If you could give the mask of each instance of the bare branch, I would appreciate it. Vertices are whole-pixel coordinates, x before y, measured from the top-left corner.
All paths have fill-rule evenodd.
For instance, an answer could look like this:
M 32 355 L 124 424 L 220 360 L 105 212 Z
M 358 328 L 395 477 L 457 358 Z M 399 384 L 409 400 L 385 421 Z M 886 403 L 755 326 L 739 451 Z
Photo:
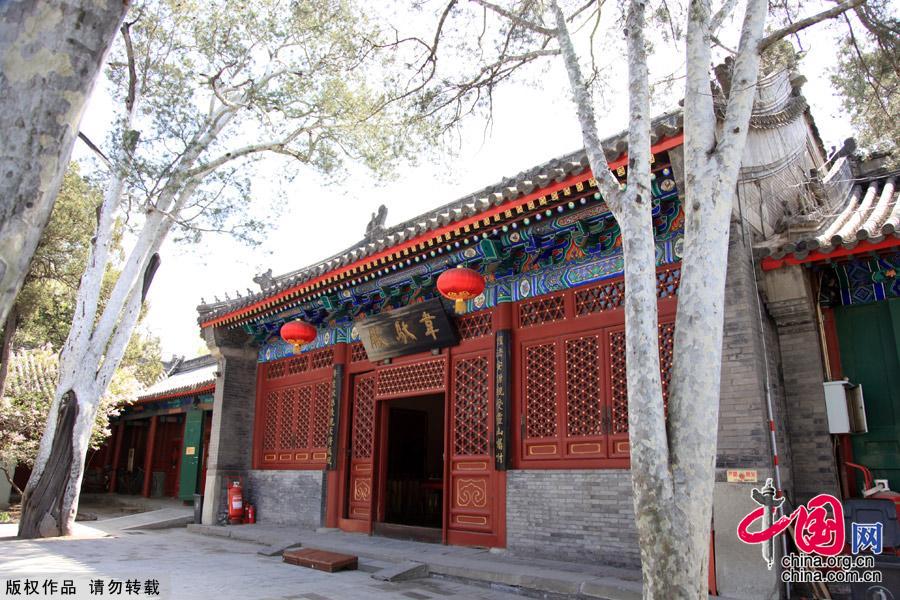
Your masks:
M 555 35 L 556 31 L 530 21 L 520 15 L 485 0 L 471 0 L 474 2 L 508 19 L 516 24 L 534 32 L 547 36 L 551 36 Z
M 790 25 L 775 31 L 762 39 L 759 44 L 758 49 L 760 53 L 764 52 L 767 48 L 779 40 L 825 20 L 835 18 L 847 11 L 855 8 L 865 3 L 867 0 L 845 0 L 844 2 L 830 9 L 800 20 Z
M 130 111 L 134 104 L 136 96 L 137 78 L 133 45 L 130 33 L 130 28 L 133 23 L 125 22 L 121 27 L 121 31 L 125 44 L 129 77 L 128 89 L 125 101 L 126 110 Z
M 263 152 L 272 152 L 284 154 L 300 159 L 299 153 L 289 150 L 288 145 L 304 132 L 309 130 L 306 126 L 294 131 L 282 140 L 257 144 L 252 144 L 226 153 L 199 166 L 185 173 L 184 177 L 189 179 L 202 178 L 225 164 L 242 157 Z
M 106 155 L 82 132 L 80 130 L 77 137 L 91 150 L 101 158 L 108 167 L 112 168 L 112 163 Z

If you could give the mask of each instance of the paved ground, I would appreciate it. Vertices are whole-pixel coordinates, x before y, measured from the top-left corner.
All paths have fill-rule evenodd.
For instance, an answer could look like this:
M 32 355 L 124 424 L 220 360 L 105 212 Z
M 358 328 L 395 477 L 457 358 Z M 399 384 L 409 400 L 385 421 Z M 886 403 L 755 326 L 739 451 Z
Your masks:
M 27 541 L 0 539 L 0 598 L 4 598 L 8 580 L 28 577 L 44 579 L 54 574 L 60 583 L 64 576 L 76 578 L 78 597 L 88 598 L 87 581 L 94 578 L 144 581 L 156 578 L 160 583 L 161 598 L 200 600 L 224 598 L 298 600 L 388 599 L 410 600 L 447 599 L 512 599 L 522 597 L 503 592 L 436 579 L 424 579 L 398 583 L 385 583 L 373 580 L 367 572 L 357 571 L 328 574 L 284 564 L 279 557 L 267 558 L 257 554 L 261 546 L 246 542 L 190 534 L 182 528 L 156 531 L 131 531 L 104 538 Z M 130 597 L 149 597 L 143 594 Z

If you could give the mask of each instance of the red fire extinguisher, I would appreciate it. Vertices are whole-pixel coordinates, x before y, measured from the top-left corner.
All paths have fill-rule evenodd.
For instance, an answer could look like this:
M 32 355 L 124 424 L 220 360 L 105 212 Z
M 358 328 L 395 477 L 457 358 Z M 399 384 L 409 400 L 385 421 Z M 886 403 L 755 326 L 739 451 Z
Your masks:
M 244 524 L 255 524 L 256 520 L 255 515 L 255 506 L 249 503 L 245 505 L 244 518 Z
M 242 478 L 238 476 L 233 476 L 228 479 L 227 485 L 228 509 L 229 522 L 232 524 L 241 524 L 243 512 Z

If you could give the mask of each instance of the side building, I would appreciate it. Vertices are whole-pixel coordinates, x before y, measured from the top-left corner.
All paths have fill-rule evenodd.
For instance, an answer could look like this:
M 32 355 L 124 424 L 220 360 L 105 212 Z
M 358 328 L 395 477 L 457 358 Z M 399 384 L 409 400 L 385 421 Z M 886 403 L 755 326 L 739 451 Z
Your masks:
M 212 411 L 217 365 L 214 357 L 208 355 L 187 360 L 178 359 L 168 367 L 166 376 L 142 393 L 135 402 L 124 407 L 118 417 L 110 420 L 112 434 L 106 444 L 91 456 L 85 475 L 84 490 L 150 497 L 169 497 L 193 501 L 194 495 L 204 490 L 210 437 L 212 428 Z
M 583 150 L 548 162 L 401 224 L 385 227 L 383 210 L 373 217 L 363 240 L 333 257 L 282 276 L 261 275 L 259 294 L 199 307 L 199 323 L 218 366 L 203 515 L 204 524 L 221 523 L 225 510 L 224 476 L 242 475 L 261 522 L 312 528 L 324 526 L 365 534 L 410 536 L 443 543 L 505 548 L 514 553 L 630 567 L 640 566 L 631 492 L 625 359 L 623 258 L 620 230 L 597 190 Z M 771 314 L 758 289 L 753 246 L 769 239 L 785 216 L 785 205 L 838 194 L 815 176 L 827 159 L 801 91 L 802 78 L 783 72 L 761 79 L 738 187 L 729 249 L 723 360 L 722 395 L 713 522 L 711 589 L 732 597 L 759 598 L 779 593 L 778 573 L 768 571 L 757 549 L 737 541 L 736 524 L 754 508 L 749 491 L 771 476 L 793 502 L 797 485 L 837 490 L 836 465 L 829 456 L 803 457 L 802 473 L 793 466 L 788 418 L 792 390 L 781 377 L 781 317 Z M 683 250 L 683 134 L 679 110 L 655 119 L 652 134 L 653 202 L 658 287 L 660 368 L 665 395 L 673 359 L 673 335 Z M 482 294 L 466 302 L 465 314 L 457 315 L 435 290 L 438 275 L 460 265 L 479 272 L 487 284 Z M 282 325 L 297 320 L 315 327 L 315 340 L 298 351 L 278 337 Z M 623 182 L 627 177 L 625 134 L 604 141 L 611 167 Z

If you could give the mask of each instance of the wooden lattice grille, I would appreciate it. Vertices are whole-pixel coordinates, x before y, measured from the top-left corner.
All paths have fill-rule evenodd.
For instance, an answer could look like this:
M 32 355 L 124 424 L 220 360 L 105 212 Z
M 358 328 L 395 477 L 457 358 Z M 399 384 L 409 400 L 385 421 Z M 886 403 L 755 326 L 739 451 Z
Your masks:
M 431 391 L 444 390 L 445 368 L 445 359 L 441 359 L 426 361 L 384 369 L 378 372 L 378 384 L 377 393 L 378 397 L 392 396 Z
M 669 391 L 672 373 L 675 323 L 673 322 L 659 324 L 659 342 L 660 364 L 663 404 L 667 413 L 669 397 Z
M 624 302 L 625 294 L 625 288 L 624 281 L 621 280 L 616 282 L 579 290 L 575 292 L 574 296 L 575 300 L 575 315 L 580 316 L 621 308 Z
M 569 436 L 594 436 L 603 434 L 603 417 L 600 362 L 600 344 L 597 335 L 566 340 L 565 345 L 566 369 L 566 402 L 567 432 Z
M 325 381 L 315 385 L 314 396 L 313 425 L 311 433 L 311 442 L 310 444 L 312 448 L 326 448 L 328 441 L 328 432 L 331 415 L 331 405 L 332 385 L 332 381 Z
M 534 345 L 526 348 L 524 357 L 525 371 L 525 413 L 526 437 L 531 438 L 555 437 L 557 433 L 556 347 L 555 342 L 546 344 Z
M 357 342 L 351 345 L 351 362 L 360 362 L 368 360 L 367 353 L 364 346 L 361 342 Z
M 611 388 L 612 420 L 612 433 L 628 433 L 628 409 L 627 390 L 626 357 L 625 335 L 624 331 L 616 331 L 609 334 L 609 345 Z
M 321 468 L 327 457 L 326 450 L 332 411 L 331 395 L 333 384 L 331 374 L 310 367 L 315 353 L 311 353 L 267 364 L 259 368 L 264 368 L 257 407 L 257 417 L 262 421 L 258 431 L 256 462 L 262 468 Z M 331 360 L 333 354 L 331 350 L 320 354 L 320 361 Z M 274 372 L 277 377 L 269 377 Z
M 351 446 L 352 458 L 357 459 L 366 459 L 372 457 L 372 450 L 374 430 L 374 403 L 376 382 L 373 376 L 357 378 L 355 383 L 356 387 L 354 394 L 352 425 L 352 442 Z
M 334 350 L 330 346 L 319 350 L 267 363 L 265 366 L 265 379 L 268 381 L 301 374 L 313 370 L 331 367 L 334 359 Z
M 681 272 L 681 268 L 674 268 L 661 271 L 657 273 L 657 297 L 661 299 L 669 297 L 673 297 L 677 295 L 680 284 Z
M 476 313 L 458 318 L 456 322 L 458 334 L 462 340 L 472 339 L 485 336 L 491 334 L 492 330 L 492 314 L 488 311 Z
M 487 455 L 489 451 L 489 362 L 486 356 L 457 360 L 454 370 L 454 392 L 453 408 L 454 438 L 454 451 L 457 456 Z
M 262 446 L 264 450 L 271 451 L 275 450 L 277 445 L 278 431 L 277 415 L 278 395 L 278 391 L 271 391 L 266 395 L 264 407 L 266 417 L 264 421 L 263 438 Z
M 544 296 L 525 302 L 520 303 L 519 308 L 519 323 L 520 327 L 528 327 L 561 320 L 565 318 L 565 304 L 564 297 L 560 295 L 558 296 Z
M 612 403 L 612 427 L 613 433 L 628 433 L 628 408 L 626 351 L 625 331 L 618 331 L 610 334 L 610 356 Z M 675 326 L 674 322 L 659 323 L 658 332 L 658 345 L 660 364 L 660 374 L 664 409 L 667 413 L 673 358 L 674 334 Z

